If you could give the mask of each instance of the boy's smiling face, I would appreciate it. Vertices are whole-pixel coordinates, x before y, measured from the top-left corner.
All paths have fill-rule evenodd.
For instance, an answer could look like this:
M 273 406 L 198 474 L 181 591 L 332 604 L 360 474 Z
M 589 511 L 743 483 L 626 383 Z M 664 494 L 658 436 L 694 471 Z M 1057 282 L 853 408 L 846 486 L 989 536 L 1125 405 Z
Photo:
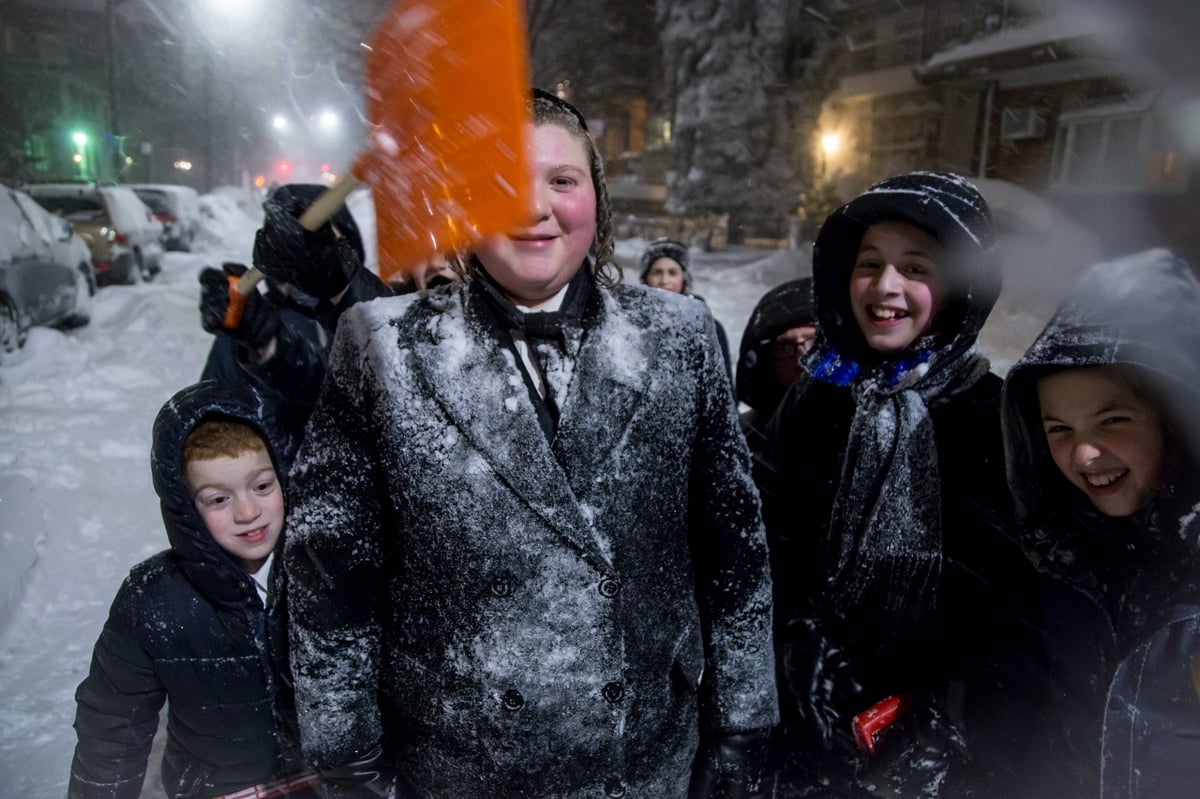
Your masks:
M 530 127 L 530 158 L 534 180 L 532 200 L 522 225 L 506 234 L 485 238 L 474 251 L 487 272 L 515 303 L 536 307 L 551 298 L 570 281 L 586 258 L 596 233 L 597 197 L 591 174 L 590 158 L 584 144 L 566 129 L 556 124 L 546 123 Z
M 850 277 L 849 293 L 852 312 L 867 344 L 882 354 L 894 354 L 904 350 L 929 329 L 946 293 L 946 280 L 940 265 L 943 250 L 937 239 L 914 225 L 897 220 L 872 224 L 864 233 Z
M 1122 372 L 1111 367 L 1092 367 L 1066 370 L 1040 379 L 1037 386 L 1043 427 L 1053 461 L 1067 479 L 1084 493 L 1100 512 L 1115 517 L 1131 515 L 1147 505 L 1159 489 L 1165 472 L 1166 453 L 1163 416 L 1157 405 L 1137 391 Z
M 214 540 L 248 572 L 255 572 L 261 567 L 275 547 L 284 523 L 284 495 L 267 450 L 263 449 L 230 457 L 192 460 L 186 467 L 185 480 L 192 494 L 194 503 Z

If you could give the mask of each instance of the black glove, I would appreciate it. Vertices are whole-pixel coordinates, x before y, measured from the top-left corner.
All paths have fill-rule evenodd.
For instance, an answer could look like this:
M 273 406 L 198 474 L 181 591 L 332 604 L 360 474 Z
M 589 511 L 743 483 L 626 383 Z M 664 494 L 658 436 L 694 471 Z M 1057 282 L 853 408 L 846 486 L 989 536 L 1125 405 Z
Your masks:
M 397 790 L 397 780 L 387 765 L 380 745 L 376 745 L 373 749 L 361 758 L 334 768 L 318 768 L 319 782 L 319 793 L 326 799 L 390 799 L 408 796 L 407 792 Z
M 857 780 L 873 797 L 905 797 L 933 795 L 954 763 L 965 763 L 971 760 L 962 727 L 960 701 L 943 692 L 941 697 L 919 699 L 911 711 L 879 734 L 875 753 L 868 758 Z
M 693 767 L 688 799 L 748 799 L 759 794 L 764 782 L 768 752 L 769 730 L 755 730 L 742 733 L 716 734 L 703 738 Z
M 318 299 L 330 299 L 345 289 L 352 275 L 361 265 L 361 258 L 347 237 L 337 235 L 328 221 L 316 231 L 308 231 L 299 224 L 298 217 L 308 208 L 309 201 L 290 192 L 286 185 L 276 190 L 264 204 L 264 224 L 257 232 L 253 252 L 254 265 L 275 280 L 292 284 Z
M 788 638 L 782 653 L 783 670 L 801 720 L 827 751 L 836 745 L 847 751 L 854 751 L 849 718 L 841 709 L 856 708 L 861 704 L 862 686 L 854 675 L 851 663 L 845 651 L 825 636 L 816 620 L 808 617 L 789 621 Z
M 201 284 L 200 307 L 202 328 L 211 333 L 224 333 L 246 347 L 256 350 L 266 346 L 276 335 L 280 323 L 278 311 L 262 297 L 256 288 L 247 295 L 239 323 L 235 328 L 226 330 L 223 326 L 229 304 L 231 285 L 229 277 L 240 277 L 248 270 L 243 264 L 225 263 L 220 271 L 209 266 L 200 272 L 199 279 Z

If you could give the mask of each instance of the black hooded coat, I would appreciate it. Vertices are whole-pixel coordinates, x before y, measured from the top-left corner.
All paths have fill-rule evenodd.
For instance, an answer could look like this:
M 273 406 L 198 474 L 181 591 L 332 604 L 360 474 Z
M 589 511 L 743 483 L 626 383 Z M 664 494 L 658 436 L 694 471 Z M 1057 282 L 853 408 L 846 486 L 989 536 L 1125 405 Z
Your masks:
M 326 299 L 308 297 L 292 287 L 286 292 L 270 277 L 264 299 L 279 315 L 275 353 L 263 363 L 255 363 L 243 347 L 230 336 L 216 333 L 200 379 L 250 383 L 266 397 L 277 410 L 279 423 L 292 439 L 291 450 L 298 446 L 306 423 L 315 405 L 324 374 L 338 313 Z M 390 293 L 385 284 L 361 265 L 355 272 L 348 296 L 339 309 L 361 300 Z M 343 204 L 329 220 L 347 240 L 360 265 L 364 263 L 366 254 L 361 232 L 350 210 Z M 326 190 L 325 185 L 300 183 L 287 185 L 286 190 L 295 201 L 310 204 Z
M 68 793 L 71 798 L 136 799 L 140 794 L 161 707 L 168 703 L 167 738 L 162 765 L 163 784 L 169 797 L 210 798 L 301 771 L 294 746 L 288 744 L 287 724 L 277 725 L 277 717 L 287 718 L 292 702 L 279 668 L 286 655 L 282 571 L 279 565 L 283 539 L 281 535 L 270 576 L 267 607 L 263 605 L 251 577 L 215 542 L 198 513 L 183 478 L 182 458 L 185 439 L 198 423 L 210 418 L 226 418 L 250 424 L 265 440 L 282 481 L 287 461 L 274 443 L 284 440 L 271 410 L 254 390 L 241 384 L 202 382 L 178 392 L 161 410 L 154 424 L 151 465 L 170 548 L 135 566 L 118 591 L 93 653 L 89 674 L 77 689 L 76 745 Z
M 1036 577 L 1016 543 L 1004 471 L 999 415 L 1001 381 L 973 351 L 975 340 L 1000 290 L 988 208 L 974 188 L 954 175 L 917 173 L 887 179 L 833 213 L 822 227 L 814 246 L 814 289 L 819 342 L 804 362 L 807 373 L 787 393 L 770 424 L 768 447 L 758 465 L 773 576 L 782 724 L 778 749 L 782 796 L 959 795 L 1037 796 L 1034 777 L 1022 773 L 1033 722 L 1023 710 L 1037 702 L 1020 694 L 1035 687 L 1040 669 L 1037 606 L 1027 599 L 1028 580 Z M 901 359 L 886 361 L 868 349 L 849 308 L 849 280 L 861 239 L 869 225 L 886 220 L 906 221 L 934 235 L 946 250 L 941 264 L 953 287 L 922 345 L 924 354 L 897 383 Z M 904 385 L 924 392 L 910 437 L 862 443 L 849 450 L 860 395 L 869 389 L 874 380 L 884 401 L 899 401 Z M 869 759 L 857 753 L 850 735 L 852 717 L 893 694 L 912 697 L 918 709 L 882 737 L 881 751 Z M 919 542 L 887 531 L 912 521 L 881 515 L 891 486 L 905 486 L 892 514 L 927 514 L 923 551 L 909 559 Z M 834 523 L 839 492 L 849 492 L 846 506 L 862 508 L 885 529 L 872 540 Z M 839 560 L 847 550 L 858 554 L 848 571 L 851 580 L 874 569 L 880 576 L 849 600 L 838 579 Z M 823 745 L 803 713 L 806 702 L 823 705 L 832 721 L 831 739 Z M 913 412 L 904 411 L 889 425 L 866 428 L 874 439 L 888 439 Z M 864 458 L 883 483 L 856 482 L 856 468 Z M 946 385 L 944 375 L 964 362 L 975 365 L 967 376 Z M 933 451 L 914 461 L 919 436 L 932 434 Z M 941 719 L 943 735 L 926 735 L 930 713 Z M 939 379 L 941 388 L 921 389 Z
M 771 289 L 762 296 L 751 313 L 741 340 L 735 384 L 737 400 L 750 408 L 740 416 L 741 425 L 752 453 L 757 455 L 766 445 L 766 427 L 789 387 L 780 385 L 775 375 L 774 356 L 774 339 L 791 328 L 816 325 L 812 294 L 812 278 L 803 278 L 786 282 Z
M 1055 580 L 1047 599 L 1047 640 L 1055 658 L 1051 679 L 1064 733 L 1063 748 L 1047 752 L 1075 782 L 1078 795 L 1154 799 L 1195 796 L 1200 780 L 1200 522 L 1200 432 L 1195 411 L 1200 405 L 1200 286 L 1189 266 L 1161 249 L 1093 266 L 1005 380 L 1004 423 L 1009 481 L 1023 521 L 1022 540 L 1034 564 Z M 1147 507 L 1127 518 L 1103 516 L 1060 472 L 1050 457 L 1039 409 L 1037 379 L 1067 369 L 1116 365 L 1136 369 L 1158 392 L 1173 426 L 1168 439 L 1177 449 L 1165 485 Z

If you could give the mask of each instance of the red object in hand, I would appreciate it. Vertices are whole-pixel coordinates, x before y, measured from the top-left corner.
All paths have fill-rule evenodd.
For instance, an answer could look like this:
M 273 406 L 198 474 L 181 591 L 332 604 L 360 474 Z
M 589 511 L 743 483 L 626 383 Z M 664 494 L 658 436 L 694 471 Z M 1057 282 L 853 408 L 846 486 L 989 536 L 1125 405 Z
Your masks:
M 862 754 L 869 757 L 875 752 L 879 735 L 890 725 L 907 715 L 912 706 L 912 699 L 906 695 L 895 695 L 886 698 L 855 716 L 852 721 L 852 729 L 857 746 Z

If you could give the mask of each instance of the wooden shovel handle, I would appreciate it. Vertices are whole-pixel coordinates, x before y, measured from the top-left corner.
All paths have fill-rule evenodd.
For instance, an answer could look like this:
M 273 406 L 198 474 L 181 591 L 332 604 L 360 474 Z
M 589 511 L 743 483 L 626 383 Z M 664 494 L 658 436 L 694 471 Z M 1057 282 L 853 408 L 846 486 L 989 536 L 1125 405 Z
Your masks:
M 331 218 L 341 208 L 349 194 L 362 182 L 352 174 L 348 174 L 343 178 L 320 194 L 298 219 L 301 226 L 310 232 L 315 231 Z M 229 276 L 230 292 L 226 315 L 223 321 L 223 327 L 228 330 L 236 328 L 240 322 L 247 296 L 265 276 L 257 267 L 251 267 L 240 277 Z

